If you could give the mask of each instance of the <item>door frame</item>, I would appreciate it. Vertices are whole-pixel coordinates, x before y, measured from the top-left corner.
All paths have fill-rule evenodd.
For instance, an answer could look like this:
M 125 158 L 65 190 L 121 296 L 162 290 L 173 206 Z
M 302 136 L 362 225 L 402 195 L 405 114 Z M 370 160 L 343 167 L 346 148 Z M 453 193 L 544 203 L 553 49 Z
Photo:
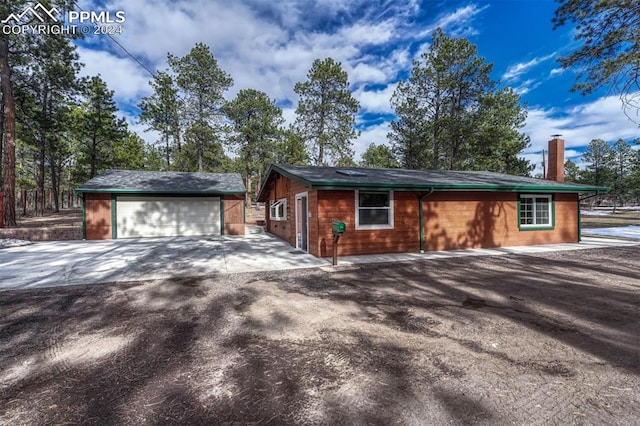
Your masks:
M 309 253 L 309 240 L 308 211 L 309 213 L 308 193 L 307 191 L 300 193 L 296 194 L 294 199 L 295 207 L 295 233 L 296 248 L 304 251 Z M 302 228 L 303 223 L 305 225 L 305 229 L 301 229 L 301 232 L 305 232 L 306 248 L 301 247 L 300 243 L 301 239 L 298 238 L 298 224 Z M 303 198 L 305 199 L 305 220 L 301 221 L 303 212 L 300 211 L 298 201 Z

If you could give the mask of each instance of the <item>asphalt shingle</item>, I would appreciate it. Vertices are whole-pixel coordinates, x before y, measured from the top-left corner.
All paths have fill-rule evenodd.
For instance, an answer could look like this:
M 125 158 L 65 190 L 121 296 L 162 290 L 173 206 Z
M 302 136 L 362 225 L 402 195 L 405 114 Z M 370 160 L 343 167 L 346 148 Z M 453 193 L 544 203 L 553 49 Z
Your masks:
M 413 170 L 405 169 L 389 169 L 338 167 L 297 166 L 279 164 L 271 166 L 270 173 L 276 172 L 287 176 L 315 189 L 321 189 L 342 188 L 346 189 L 361 188 L 389 188 L 399 190 L 463 190 L 486 191 L 519 191 L 523 190 L 553 192 L 606 192 L 610 188 L 584 185 L 567 182 L 559 182 L 535 178 L 482 171 Z M 259 198 L 264 198 L 264 191 L 269 184 L 267 179 Z
M 108 170 L 90 180 L 76 190 L 78 192 L 112 192 L 163 193 L 167 194 L 174 193 L 196 193 L 209 194 L 232 193 L 245 193 L 246 189 L 240 175 L 236 173 L 199 173 L 177 172 L 134 171 L 126 170 Z

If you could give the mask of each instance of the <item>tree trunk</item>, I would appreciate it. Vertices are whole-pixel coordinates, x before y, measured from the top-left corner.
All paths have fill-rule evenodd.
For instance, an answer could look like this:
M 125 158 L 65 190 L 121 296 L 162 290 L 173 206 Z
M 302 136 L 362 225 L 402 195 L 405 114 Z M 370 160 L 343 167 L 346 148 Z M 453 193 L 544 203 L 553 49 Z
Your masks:
M 37 184 L 38 191 L 42 194 L 42 200 L 41 204 L 42 208 L 41 214 L 44 215 L 45 197 L 45 193 L 44 189 L 45 185 L 46 161 L 46 144 L 47 134 L 45 126 L 47 113 L 46 106 L 47 105 L 48 91 L 45 86 L 42 101 L 42 120 L 40 123 L 40 145 L 38 165 Z
M 96 176 L 97 172 L 97 137 L 94 135 L 92 138 L 91 143 L 91 147 L 92 147 L 91 151 L 90 160 L 90 179 Z
M 168 134 L 165 133 L 163 136 L 165 143 L 166 152 L 165 153 L 166 156 L 167 170 L 171 169 L 170 168 L 170 151 L 169 138 Z
M 16 227 L 15 192 L 15 154 L 16 144 L 15 121 L 15 101 L 12 94 L 11 77 L 11 72 L 9 64 L 9 43 L 8 38 L 4 37 L 0 42 L 0 83 L 2 95 L 4 102 L 4 125 L 5 145 L 3 153 L 3 199 L 5 226 L 10 227 Z
M 59 211 L 59 197 L 58 176 L 57 169 L 55 159 L 51 159 L 50 165 L 51 171 L 50 170 L 51 176 L 52 193 L 53 203 L 53 208 L 56 213 L 60 212 Z

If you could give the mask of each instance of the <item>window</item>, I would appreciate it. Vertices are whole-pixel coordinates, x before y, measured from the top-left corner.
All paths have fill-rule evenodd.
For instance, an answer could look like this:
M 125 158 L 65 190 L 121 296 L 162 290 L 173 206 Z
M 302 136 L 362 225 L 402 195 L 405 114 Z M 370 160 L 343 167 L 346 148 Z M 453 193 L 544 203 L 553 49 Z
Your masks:
M 278 200 L 270 202 L 270 220 L 286 220 L 287 208 L 287 198 L 283 198 Z
M 553 210 L 552 195 L 520 195 L 519 212 L 519 225 L 520 229 L 553 229 L 554 224 L 553 215 L 554 214 Z
M 393 197 L 391 191 L 355 191 L 356 213 L 356 229 L 393 229 Z

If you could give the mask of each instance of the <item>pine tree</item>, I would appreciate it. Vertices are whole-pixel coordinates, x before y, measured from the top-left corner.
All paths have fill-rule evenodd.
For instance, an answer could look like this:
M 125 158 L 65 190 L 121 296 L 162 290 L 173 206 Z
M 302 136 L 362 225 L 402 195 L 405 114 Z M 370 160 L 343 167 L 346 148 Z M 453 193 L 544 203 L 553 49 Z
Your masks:
M 619 93 L 627 110 L 632 109 L 633 113 L 628 115 L 637 119 L 638 105 L 638 95 L 640 87 L 640 18 L 640 4 L 635 0 L 596 1 L 590 0 L 559 0 L 560 4 L 552 21 L 555 29 L 570 23 L 576 24 L 575 40 L 584 43 L 575 50 L 559 60 L 563 68 L 576 70 L 576 82 L 571 90 L 588 94 L 601 87 L 606 87 Z
M 180 117 L 184 125 L 184 136 L 185 144 L 184 149 L 180 151 L 178 169 L 186 171 L 210 171 L 217 170 L 221 165 L 225 156 L 221 145 L 223 127 L 222 122 L 223 115 L 222 108 L 225 102 L 223 94 L 233 83 L 232 78 L 219 67 L 208 46 L 198 42 L 188 54 L 183 57 L 179 58 L 169 54 L 168 59 L 169 66 L 175 75 L 176 83 L 180 91 L 181 104 L 180 109 Z
M 519 104 L 520 97 L 509 89 L 495 91 L 496 83 L 489 77 L 493 66 L 477 55 L 477 48 L 467 40 L 447 37 L 442 30 L 438 29 L 428 50 L 414 63 L 408 80 L 399 82 L 391 101 L 398 118 L 391 123 L 392 130 L 389 136 L 395 153 L 404 167 L 427 169 L 474 170 L 486 170 L 517 174 L 526 174 L 532 169 L 527 162 L 518 158 L 518 154 L 529 144 L 528 138 L 517 130 L 523 127 L 526 114 Z
M 242 166 L 242 174 L 245 179 L 247 191 L 247 197 L 256 196 L 263 176 L 269 164 L 274 161 L 278 143 L 283 135 L 281 127 L 284 121 L 281 109 L 263 92 L 253 89 L 242 89 L 233 100 L 227 103 L 224 108 L 226 114 L 233 124 L 233 132 L 229 140 L 230 145 L 238 155 Z
M 355 115 L 359 108 L 359 104 L 349 89 L 348 76 L 339 62 L 335 62 L 331 57 L 323 60 L 316 59 L 307 75 L 307 81 L 296 83 L 294 90 L 299 97 L 299 101 L 296 111 L 295 129 L 307 143 L 312 160 L 315 165 L 325 165 L 353 157 L 352 142 L 359 134 L 355 129 Z
M 74 134 L 77 141 L 79 153 L 79 159 L 76 165 L 76 174 L 80 180 L 92 178 L 105 169 L 118 166 L 118 161 L 114 153 L 114 146 L 127 137 L 127 128 L 125 120 L 117 117 L 117 108 L 113 99 L 114 92 L 110 90 L 100 76 L 94 76 L 87 81 L 84 90 L 85 99 L 81 106 L 73 111 Z
M 140 123 L 149 125 L 149 129 L 154 130 L 160 133 L 161 141 L 165 162 L 165 169 L 171 169 L 172 164 L 172 160 L 175 156 L 179 156 L 181 150 L 180 133 L 180 102 L 178 98 L 178 90 L 172 77 L 167 72 L 158 72 L 150 83 L 154 91 L 152 95 L 147 97 L 143 97 L 139 105 L 141 112 L 139 118 Z
M 608 143 L 601 139 L 592 139 L 582 157 L 582 161 L 587 165 L 583 174 L 585 183 L 598 186 L 611 186 L 614 174 L 613 167 L 614 151 Z
M 382 144 L 378 145 L 371 143 L 362 155 L 362 160 L 360 164 L 362 167 L 379 168 L 396 168 L 400 166 L 388 146 Z

